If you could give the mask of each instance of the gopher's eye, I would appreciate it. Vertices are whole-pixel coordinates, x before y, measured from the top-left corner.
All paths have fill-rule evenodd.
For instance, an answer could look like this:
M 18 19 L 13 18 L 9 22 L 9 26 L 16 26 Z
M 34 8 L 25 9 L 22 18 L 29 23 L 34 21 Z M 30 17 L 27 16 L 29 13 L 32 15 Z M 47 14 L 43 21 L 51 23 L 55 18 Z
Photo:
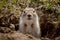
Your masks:
M 33 12 L 35 12 L 34 10 Z

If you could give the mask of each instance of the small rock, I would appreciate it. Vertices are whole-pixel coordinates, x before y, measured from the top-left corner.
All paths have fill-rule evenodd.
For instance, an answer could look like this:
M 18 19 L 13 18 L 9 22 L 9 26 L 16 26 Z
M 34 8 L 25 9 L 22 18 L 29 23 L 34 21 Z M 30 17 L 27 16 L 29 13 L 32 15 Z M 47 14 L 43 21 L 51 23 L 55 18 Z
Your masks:
M 15 25 L 14 24 L 10 24 L 10 29 L 15 30 Z

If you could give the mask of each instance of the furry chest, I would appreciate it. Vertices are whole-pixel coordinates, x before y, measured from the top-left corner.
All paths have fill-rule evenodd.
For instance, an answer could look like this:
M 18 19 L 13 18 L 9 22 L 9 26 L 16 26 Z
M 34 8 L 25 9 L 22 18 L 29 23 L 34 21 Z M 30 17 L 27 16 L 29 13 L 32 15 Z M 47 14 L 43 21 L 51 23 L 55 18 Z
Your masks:
M 33 31 L 34 26 L 33 23 L 31 24 L 27 25 L 29 24 L 24 24 L 24 27 L 25 33 L 31 34 Z

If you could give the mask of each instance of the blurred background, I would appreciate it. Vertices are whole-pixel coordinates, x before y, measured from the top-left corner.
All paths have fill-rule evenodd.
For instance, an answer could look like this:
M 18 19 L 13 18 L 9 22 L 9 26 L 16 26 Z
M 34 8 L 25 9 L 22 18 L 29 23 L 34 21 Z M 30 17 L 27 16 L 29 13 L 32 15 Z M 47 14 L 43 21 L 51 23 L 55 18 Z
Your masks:
M 0 33 L 6 33 L 6 34 L 12 32 L 12 31 L 18 31 L 19 28 L 19 17 L 20 17 L 21 12 L 24 8 L 26 8 L 28 5 L 29 7 L 35 8 L 39 17 L 40 27 L 41 28 L 41 40 L 60 40 L 60 0 L 0 0 Z M 1 40 L 5 40 L 5 39 L 3 39 L 3 37 L 2 38 L 0 38 Z M 10 38 L 10 40 L 14 40 Z M 7 38 L 6 40 L 8 40 Z M 17 38 L 16 40 L 18 40 Z M 38 40 L 37 38 L 36 40 Z M 22 40 L 23 38 L 21 39 Z M 17 35 L 17 34 L 16 34 Z M 5 36 L 4 36 L 5 37 Z M 15 39 L 14 39 L 15 40 Z M 34 40 L 35 40 L 35 39 Z

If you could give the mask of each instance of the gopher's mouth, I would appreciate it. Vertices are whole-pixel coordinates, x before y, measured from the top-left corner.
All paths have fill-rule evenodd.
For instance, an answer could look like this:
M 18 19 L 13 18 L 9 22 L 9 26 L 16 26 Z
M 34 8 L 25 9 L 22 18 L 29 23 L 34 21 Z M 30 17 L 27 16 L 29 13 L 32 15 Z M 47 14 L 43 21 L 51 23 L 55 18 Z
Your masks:
M 29 17 L 28 20 L 29 20 L 33 19 Z

